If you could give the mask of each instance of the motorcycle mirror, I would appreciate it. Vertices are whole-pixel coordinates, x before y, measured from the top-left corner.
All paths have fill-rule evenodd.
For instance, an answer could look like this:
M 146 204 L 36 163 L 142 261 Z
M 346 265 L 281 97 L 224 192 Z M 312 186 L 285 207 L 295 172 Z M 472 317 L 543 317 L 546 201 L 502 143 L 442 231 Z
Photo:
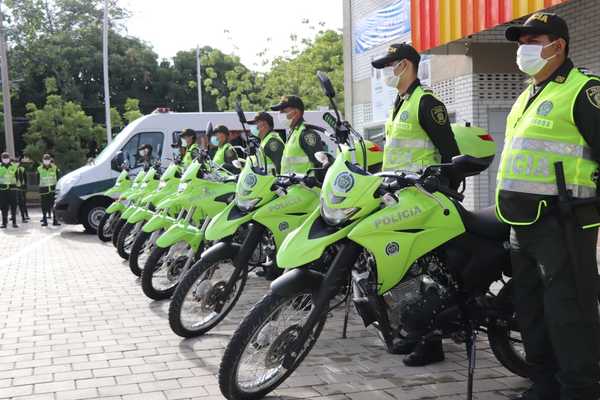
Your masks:
M 247 123 L 247 121 L 239 100 L 237 100 L 235 106 L 235 110 L 241 123 L 243 124 Z
M 327 75 L 323 72 L 318 70 L 317 75 L 317 76 L 320 82 L 320 84 L 324 93 L 326 97 L 330 98 L 334 98 L 335 96 L 335 90 L 330 80 Z

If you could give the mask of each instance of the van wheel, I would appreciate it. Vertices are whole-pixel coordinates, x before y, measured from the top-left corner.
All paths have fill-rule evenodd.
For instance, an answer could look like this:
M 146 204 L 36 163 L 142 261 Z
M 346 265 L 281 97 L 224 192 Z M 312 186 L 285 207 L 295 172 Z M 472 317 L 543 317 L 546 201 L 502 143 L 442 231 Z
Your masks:
M 101 220 L 105 213 L 106 207 L 105 203 L 96 201 L 92 201 L 84 206 L 81 212 L 81 220 L 86 232 L 92 234 L 96 234 L 99 225 Z

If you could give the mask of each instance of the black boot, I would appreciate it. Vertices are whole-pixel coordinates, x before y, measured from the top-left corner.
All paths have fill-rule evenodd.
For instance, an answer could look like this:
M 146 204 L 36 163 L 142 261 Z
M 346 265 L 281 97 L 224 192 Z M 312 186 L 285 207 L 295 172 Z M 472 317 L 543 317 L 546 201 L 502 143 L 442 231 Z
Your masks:
M 18 226 L 15 220 L 13 220 L 12 225 L 13 228 L 18 228 Z
M 60 226 L 61 224 L 55 219 L 54 218 L 52 225 L 55 226 Z
M 441 339 L 437 340 L 433 340 L 418 343 L 413 352 L 403 359 L 403 363 L 407 366 L 414 367 L 419 366 L 423 366 L 442 361 L 445 359 Z
M 394 343 L 393 352 L 393 354 L 398 354 L 407 355 L 413 352 L 418 343 L 418 340 L 416 339 L 403 338 L 398 341 Z
M 0 226 L 0 229 L 6 229 L 7 227 L 7 225 L 5 221 L 4 220 Z
M 44 218 L 42 221 L 41 226 L 45 227 L 48 226 L 47 220 Z

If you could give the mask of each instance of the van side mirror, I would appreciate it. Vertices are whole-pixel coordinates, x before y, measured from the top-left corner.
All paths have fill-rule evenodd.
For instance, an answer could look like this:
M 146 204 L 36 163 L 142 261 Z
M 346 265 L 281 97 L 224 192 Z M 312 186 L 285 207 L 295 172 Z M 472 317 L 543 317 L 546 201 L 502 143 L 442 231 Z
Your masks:
M 120 152 L 117 152 L 113 159 L 111 161 L 111 169 L 115 170 L 116 171 L 121 171 L 125 162 L 125 157 L 122 151 L 118 151 Z

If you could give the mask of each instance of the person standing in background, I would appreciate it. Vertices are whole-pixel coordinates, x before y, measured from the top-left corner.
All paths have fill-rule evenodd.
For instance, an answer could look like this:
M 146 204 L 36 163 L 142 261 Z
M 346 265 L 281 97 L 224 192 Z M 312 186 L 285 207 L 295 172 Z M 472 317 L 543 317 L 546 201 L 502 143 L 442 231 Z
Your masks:
M 21 214 L 21 218 L 23 223 L 29 222 L 30 218 L 29 218 L 27 206 L 26 202 L 27 182 L 26 172 L 24 166 L 22 165 L 23 157 L 21 156 L 14 161 L 17 168 L 16 173 L 16 187 L 15 192 L 17 205 Z
M 53 225 L 56 226 L 60 225 L 56 219 L 55 215 L 53 212 L 55 197 L 55 187 L 58 180 L 59 170 L 53 162 L 52 157 L 48 154 L 44 154 L 42 160 L 42 165 L 39 166 L 37 170 L 39 178 L 39 190 L 41 198 L 42 215 L 41 226 L 48 226 L 47 218 L 53 217 Z
M 14 189 L 16 186 L 16 174 L 17 168 L 15 164 L 11 162 L 11 158 L 8 152 L 4 152 L 0 157 L 0 208 L 2 216 L 2 223 L 0 226 L 3 229 L 7 227 L 8 217 L 8 211 L 10 208 L 11 213 L 12 227 L 17 228 L 16 220 L 16 202 Z

